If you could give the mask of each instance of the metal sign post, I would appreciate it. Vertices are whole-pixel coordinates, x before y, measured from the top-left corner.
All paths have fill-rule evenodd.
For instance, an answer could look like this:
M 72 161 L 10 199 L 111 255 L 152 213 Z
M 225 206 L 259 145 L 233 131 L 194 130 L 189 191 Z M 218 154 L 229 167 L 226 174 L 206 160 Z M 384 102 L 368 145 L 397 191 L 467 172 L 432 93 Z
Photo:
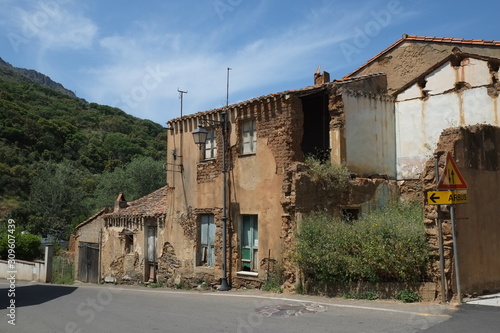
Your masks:
M 436 179 L 436 191 L 431 191 L 427 192 L 427 204 L 434 205 L 438 205 L 437 209 L 438 215 L 439 246 L 440 258 L 441 287 L 443 291 L 442 294 L 443 303 L 447 301 L 444 295 L 445 288 L 443 243 L 441 211 L 441 205 L 449 205 L 452 228 L 453 250 L 458 302 L 461 303 L 462 299 L 460 284 L 459 267 L 456 233 L 455 204 L 462 204 L 467 203 L 467 184 L 453 158 L 449 151 L 446 156 L 446 160 L 445 167 L 439 181 Z M 439 160 L 440 154 L 435 154 L 435 168 L 436 178 L 439 172 Z
M 456 279 L 457 295 L 459 304 L 460 303 L 462 303 L 462 299 L 460 283 L 459 266 L 456 236 L 455 217 L 455 209 L 454 205 L 450 205 L 450 210 L 452 229 L 454 257 L 455 271 Z
M 439 248 L 440 266 L 441 288 L 442 303 L 446 303 L 447 299 L 446 297 L 447 295 L 446 280 L 445 275 L 444 252 L 443 237 L 442 226 L 441 207 L 439 204 L 437 207 L 437 215 L 438 237 Z M 436 187 L 439 182 L 438 180 L 439 172 L 439 160 L 440 154 L 435 154 L 435 169 Z

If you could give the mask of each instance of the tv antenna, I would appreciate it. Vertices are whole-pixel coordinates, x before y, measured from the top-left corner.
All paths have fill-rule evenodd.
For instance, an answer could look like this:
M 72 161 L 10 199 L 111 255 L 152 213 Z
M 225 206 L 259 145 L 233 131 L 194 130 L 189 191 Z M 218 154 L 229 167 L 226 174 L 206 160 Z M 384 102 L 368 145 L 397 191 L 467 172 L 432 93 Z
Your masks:
M 183 95 L 188 93 L 188 91 L 183 91 L 178 88 L 177 90 L 179 93 L 179 99 L 181 100 L 180 115 L 182 118 L 183 114 Z

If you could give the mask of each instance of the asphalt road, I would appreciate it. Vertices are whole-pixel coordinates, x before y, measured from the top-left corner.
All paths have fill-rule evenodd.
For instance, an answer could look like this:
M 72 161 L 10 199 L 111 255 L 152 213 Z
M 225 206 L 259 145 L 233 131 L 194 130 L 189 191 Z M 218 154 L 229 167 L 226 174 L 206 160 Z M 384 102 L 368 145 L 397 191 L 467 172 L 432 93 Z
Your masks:
M 460 306 L 450 319 L 443 323 L 438 324 L 425 331 L 427 333 L 446 333 L 469 332 L 500 332 L 500 307 L 464 304 Z
M 9 286 L 3 280 L 0 284 L 0 332 L 79 332 L 296 332 L 433 332 L 439 327 L 439 332 L 446 332 L 448 325 L 459 325 L 460 320 L 471 321 L 472 317 L 484 323 L 492 316 L 499 317 L 496 313 L 486 310 L 470 311 L 468 306 L 457 310 L 453 307 L 422 303 L 406 304 L 394 301 L 361 301 L 294 295 L 281 295 L 252 291 L 206 292 L 189 292 L 166 289 L 154 289 L 142 287 L 124 287 L 109 285 L 93 285 L 65 286 L 17 283 L 14 297 L 9 296 Z M 15 310 L 7 308 L 13 298 L 15 302 Z M 453 328 L 453 332 L 468 332 L 460 328 Z M 497 327 L 493 332 L 498 332 L 499 323 L 497 318 Z M 491 332 L 481 329 L 473 332 Z M 15 322 L 11 321 L 14 312 Z

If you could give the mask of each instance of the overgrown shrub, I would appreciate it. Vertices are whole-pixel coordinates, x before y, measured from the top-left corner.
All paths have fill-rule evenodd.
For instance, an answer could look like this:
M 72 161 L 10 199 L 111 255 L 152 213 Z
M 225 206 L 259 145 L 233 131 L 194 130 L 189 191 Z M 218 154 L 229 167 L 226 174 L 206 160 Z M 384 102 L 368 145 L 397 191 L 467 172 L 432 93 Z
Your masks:
M 330 218 L 323 213 L 314 213 L 304 219 L 297 235 L 297 243 L 295 251 L 296 260 L 307 281 L 346 283 L 355 281 L 378 282 L 416 282 L 425 280 L 429 265 L 428 247 L 425 237 L 423 227 L 422 207 L 418 204 L 398 203 L 372 213 L 356 221 L 344 221 Z
M 67 284 L 72 285 L 74 282 L 74 266 L 72 262 L 68 259 L 64 257 L 60 256 L 53 256 L 52 279 L 52 283 L 59 284 Z
M 335 191 L 341 191 L 346 189 L 349 183 L 350 176 L 350 172 L 344 164 L 338 164 L 332 163 L 328 160 L 326 160 L 312 156 L 308 156 L 305 160 L 305 164 L 309 167 L 310 174 L 313 180 L 317 182 L 324 189 Z
M 396 296 L 396 299 L 400 300 L 405 303 L 410 303 L 417 302 L 421 300 L 421 297 L 415 292 L 407 290 L 400 290 Z
M 282 284 L 283 286 L 284 280 L 284 270 L 285 272 L 283 265 L 280 263 L 273 263 L 273 266 L 265 282 L 262 286 L 262 290 L 266 291 L 270 291 L 276 293 L 282 293 L 283 291 Z

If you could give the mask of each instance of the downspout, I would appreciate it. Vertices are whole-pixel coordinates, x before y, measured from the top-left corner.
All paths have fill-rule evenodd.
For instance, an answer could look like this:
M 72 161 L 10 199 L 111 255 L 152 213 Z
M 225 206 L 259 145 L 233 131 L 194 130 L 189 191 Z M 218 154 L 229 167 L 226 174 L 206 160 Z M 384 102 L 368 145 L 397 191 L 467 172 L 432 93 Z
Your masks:
M 99 245 L 98 269 L 98 283 L 100 283 L 102 281 L 101 276 L 102 270 L 101 272 L 101 267 L 102 259 L 101 261 L 102 249 L 102 230 L 103 228 L 101 226 L 99 233 L 98 245 Z

